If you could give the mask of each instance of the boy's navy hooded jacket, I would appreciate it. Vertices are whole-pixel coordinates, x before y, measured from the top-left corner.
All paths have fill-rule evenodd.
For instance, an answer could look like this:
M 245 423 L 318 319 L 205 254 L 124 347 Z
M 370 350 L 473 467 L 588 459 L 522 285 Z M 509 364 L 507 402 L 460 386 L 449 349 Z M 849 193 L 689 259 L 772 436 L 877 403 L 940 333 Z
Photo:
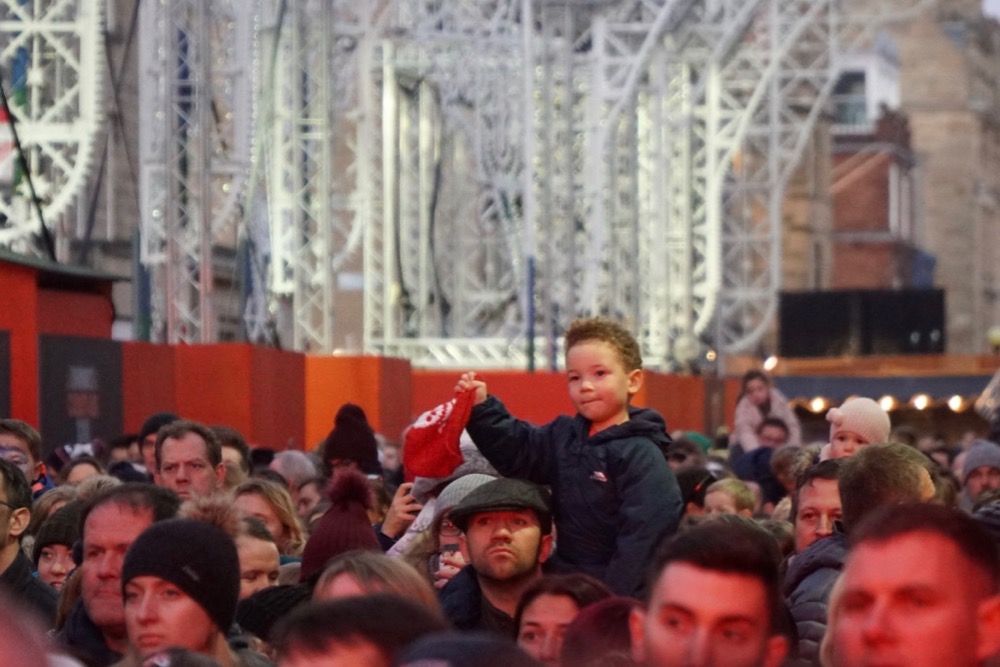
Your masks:
M 556 552 L 549 564 L 556 570 L 583 571 L 607 583 L 617 595 L 638 596 L 642 591 L 649 557 L 662 538 L 676 530 L 682 511 L 681 493 L 663 453 L 669 441 L 661 415 L 649 409 L 629 408 L 629 421 L 589 436 L 590 422 L 582 416 L 563 416 L 539 428 L 512 417 L 498 399 L 491 397 L 474 407 L 466 429 L 481 452 L 501 474 L 551 486 L 553 494 L 553 515 L 558 530 Z

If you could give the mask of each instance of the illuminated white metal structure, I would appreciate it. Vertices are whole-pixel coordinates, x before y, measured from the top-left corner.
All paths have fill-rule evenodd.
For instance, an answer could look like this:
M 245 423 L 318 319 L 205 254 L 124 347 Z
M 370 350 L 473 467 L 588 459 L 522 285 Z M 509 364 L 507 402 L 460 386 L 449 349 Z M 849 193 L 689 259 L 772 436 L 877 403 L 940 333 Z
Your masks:
M 405 298 L 396 309 L 366 310 L 368 348 L 409 357 L 421 365 L 528 365 L 526 336 L 538 325 L 545 345 L 535 362 L 556 366 L 555 339 L 572 317 L 605 312 L 631 322 L 652 365 L 667 366 L 675 357 L 691 355 L 701 339 L 730 352 L 752 347 L 774 319 L 779 273 L 782 188 L 820 111 L 834 74 L 836 4 L 832 0 L 740 2 L 677 0 L 614 2 L 485 2 L 423 3 L 396 1 L 400 28 L 391 41 L 408 46 L 395 52 L 382 94 L 401 121 L 383 125 L 398 134 L 385 144 L 386 163 L 401 165 L 385 179 L 400 179 L 400 210 L 386 216 L 383 235 L 397 244 L 397 267 L 383 258 L 384 286 L 397 282 Z M 436 210 L 403 208 L 421 200 L 401 188 L 445 159 L 425 135 L 429 126 L 453 141 L 451 160 L 465 159 L 468 167 L 446 173 L 473 195 L 451 199 L 464 205 L 448 229 L 449 252 L 441 240 L 405 233 L 406 228 L 428 230 L 426 218 L 449 210 L 435 197 Z M 421 84 L 424 95 L 399 96 L 389 84 L 402 73 Z M 464 278 L 482 275 L 485 290 Z M 440 109 L 423 101 L 433 93 Z
M 629 321 L 651 366 L 664 368 L 690 361 L 706 345 L 727 353 L 753 350 L 774 322 L 780 278 L 783 191 L 834 85 L 836 55 L 895 12 L 929 3 L 915 0 L 753 0 L 163 0 L 142 5 L 141 59 L 142 259 L 153 275 L 153 339 L 171 342 L 210 342 L 218 339 L 214 250 L 248 242 L 247 337 L 303 350 L 331 352 L 338 336 L 337 282 L 348 270 L 364 272 L 363 345 L 365 352 L 405 356 L 420 366 L 488 368 L 558 365 L 558 339 L 571 318 L 606 313 Z M 20 12 L 21 0 L 0 0 L 0 5 Z
M 774 322 L 780 285 L 782 206 L 785 188 L 835 83 L 837 52 L 877 28 L 881 19 L 920 2 L 869 3 L 863 13 L 847 16 L 838 0 L 675 0 L 422 3 L 396 0 L 398 22 L 383 81 L 386 202 L 398 202 L 398 208 L 386 213 L 380 241 L 369 245 L 368 265 L 383 271 L 368 283 L 372 294 L 404 297 L 365 311 L 368 350 L 406 356 L 423 366 L 528 366 L 534 334 L 543 345 L 533 361 L 554 367 L 559 361 L 555 341 L 570 318 L 604 312 L 630 321 L 652 365 L 663 367 L 690 360 L 704 344 L 729 352 L 751 352 Z M 450 178 L 453 195 L 441 199 Z M 415 182 L 433 185 L 433 197 Z M 436 181 L 441 164 L 453 165 Z M 520 76 L 503 68 L 516 63 Z
M 151 338 L 156 342 L 215 342 L 218 334 L 214 300 L 213 247 L 234 247 L 250 162 L 253 113 L 254 49 L 256 3 L 245 0 L 168 0 L 144 4 L 141 10 L 140 117 L 145 120 L 140 138 L 142 260 L 152 274 Z
M 99 66 L 102 58 L 103 38 L 100 0 L 61 1 L 57 0 L 0 0 L 0 71 L 3 75 L 1 83 L 9 96 L 17 128 L 45 222 L 50 228 L 57 229 L 62 216 L 67 213 L 84 186 L 91 167 L 93 147 L 101 123 Z M 32 239 L 40 230 L 40 223 L 24 178 L 20 178 L 17 186 L 0 198 L 0 245 L 20 252 L 31 253 L 38 251 Z M 0 152 L 0 173 L 14 172 L 15 151 Z

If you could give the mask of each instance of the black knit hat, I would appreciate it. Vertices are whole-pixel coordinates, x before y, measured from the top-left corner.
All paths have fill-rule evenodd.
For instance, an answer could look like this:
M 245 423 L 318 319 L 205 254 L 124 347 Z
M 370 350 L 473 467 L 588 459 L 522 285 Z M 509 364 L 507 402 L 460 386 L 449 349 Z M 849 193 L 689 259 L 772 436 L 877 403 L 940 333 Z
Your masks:
M 550 534 L 552 527 L 552 519 L 549 492 L 542 487 L 525 481 L 509 478 L 500 478 L 475 488 L 449 513 L 450 520 L 464 532 L 472 515 L 488 512 L 511 510 L 533 510 L 538 517 L 542 534 Z
M 369 475 L 382 475 L 382 469 L 378 457 L 378 449 L 374 432 L 368 421 L 365 413 L 361 407 L 347 402 L 339 409 L 334 421 L 334 427 L 328 435 L 324 444 L 323 459 L 327 466 L 332 459 L 354 460 L 362 472 Z
M 33 548 L 33 562 L 36 569 L 43 549 L 48 546 L 56 544 L 72 548 L 79 538 L 79 526 L 81 502 L 72 502 L 60 508 L 51 514 L 42 524 L 36 536 Z
M 145 420 L 141 427 L 138 437 L 140 445 L 147 436 L 158 433 L 159 429 L 166 425 L 178 420 L 179 418 L 177 415 L 169 412 L 160 412 L 152 415 Z
M 174 584 L 201 606 L 222 633 L 227 632 L 232 624 L 239 596 L 240 576 L 238 553 L 232 538 L 220 529 L 204 521 L 192 519 L 173 519 L 155 523 L 139 535 L 126 554 L 121 577 L 123 589 L 128 582 L 139 576 L 153 576 Z
M 237 607 L 236 620 L 242 629 L 265 641 L 269 641 L 273 626 L 299 605 L 308 602 L 312 593 L 307 585 L 278 585 L 259 590 L 240 602 Z

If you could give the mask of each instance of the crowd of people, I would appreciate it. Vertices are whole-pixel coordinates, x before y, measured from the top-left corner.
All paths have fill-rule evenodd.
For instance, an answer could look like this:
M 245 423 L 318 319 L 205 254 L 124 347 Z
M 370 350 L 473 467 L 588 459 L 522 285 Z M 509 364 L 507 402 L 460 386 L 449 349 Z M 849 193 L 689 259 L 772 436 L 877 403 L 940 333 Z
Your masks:
M 590 318 L 573 322 L 565 337 L 567 386 L 576 413 L 538 427 L 514 417 L 473 371 L 458 377 L 455 400 L 414 425 L 400 447 L 375 434 L 360 406 L 341 405 L 328 437 L 311 452 L 252 449 L 233 428 L 204 425 L 167 412 L 150 415 L 138 434 L 123 436 L 104 449 L 58 448 L 49 456 L 36 429 L 16 419 L 0 421 L 0 665 L 176 665 L 267 666 L 519 665 L 697 667 L 922 665 L 966 667 L 1000 665 L 1000 445 L 995 432 L 959 447 L 921 447 L 893 429 L 889 415 L 863 391 L 828 412 L 829 439 L 806 445 L 794 412 L 763 372 L 747 373 L 728 447 L 695 433 L 669 433 L 660 414 L 631 404 L 644 379 L 636 340 L 613 320 Z

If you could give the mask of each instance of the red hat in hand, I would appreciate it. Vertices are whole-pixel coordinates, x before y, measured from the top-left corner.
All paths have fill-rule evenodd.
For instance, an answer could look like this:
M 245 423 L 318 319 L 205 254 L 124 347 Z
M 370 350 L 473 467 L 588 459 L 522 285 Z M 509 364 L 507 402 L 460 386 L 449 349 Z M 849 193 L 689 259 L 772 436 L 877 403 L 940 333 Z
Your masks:
M 420 415 L 408 430 L 404 438 L 403 455 L 403 463 L 408 475 L 436 478 L 449 476 L 464 460 L 460 448 L 460 436 L 468 421 L 475 399 L 475 390 L 471 389 L 463 392 L 457 392 L 455 398 Z

